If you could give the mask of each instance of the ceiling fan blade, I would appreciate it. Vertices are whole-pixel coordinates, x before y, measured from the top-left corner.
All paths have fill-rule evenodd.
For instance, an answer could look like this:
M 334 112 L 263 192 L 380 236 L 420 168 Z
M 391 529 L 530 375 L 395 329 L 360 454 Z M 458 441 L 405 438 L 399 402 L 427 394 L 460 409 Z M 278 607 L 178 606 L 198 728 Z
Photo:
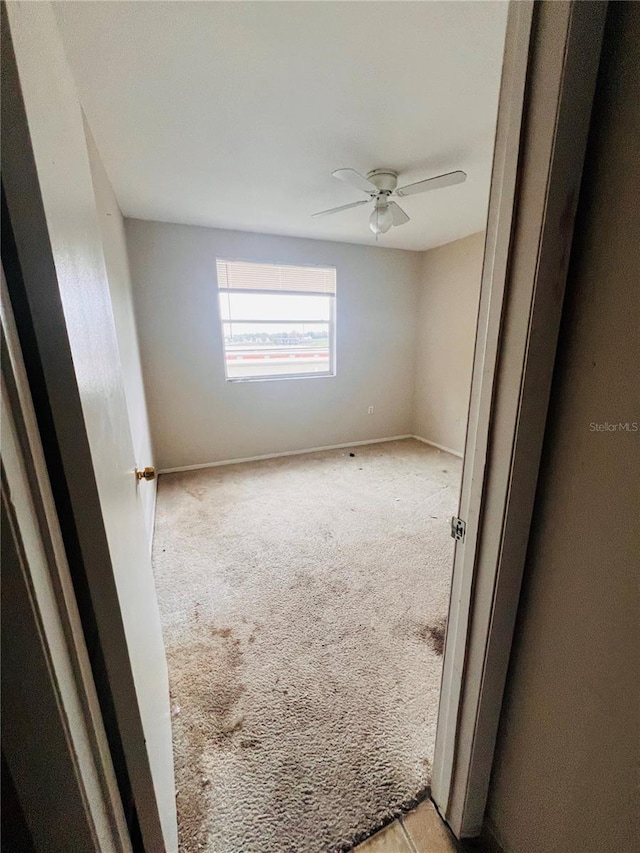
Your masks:
M 332 172 L 332 176 L 362 191 L 369 193 L 377 193 L 378 189 L 375 184 L 374 184 L 365 177 L 353 169 L 340 169 Z
M 391 211 L 394 226 L 398 226 L 404 224 L 411 219 L 399 205 L 392 201 L 388 204 Z
M 331 215 L 346 210 L 360 206 L 364 204 L 368 204 L 371 200 L 367 199 L 330 209 L 322 211 L 312 214 L 313 217 L 317 217 Z
M 462 171 L 455 171 L 438 176 L 410 184 L 396 189 L 395 195 L 402 197 L 437 189 L 452 186 L 464 182 L 467 177 L 466 173 Z

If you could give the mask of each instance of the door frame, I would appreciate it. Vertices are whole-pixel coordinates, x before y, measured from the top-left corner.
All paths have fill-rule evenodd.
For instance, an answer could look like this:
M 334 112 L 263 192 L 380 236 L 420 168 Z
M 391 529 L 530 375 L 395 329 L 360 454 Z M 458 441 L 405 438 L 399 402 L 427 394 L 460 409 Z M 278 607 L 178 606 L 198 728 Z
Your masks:
M 8 531 L 17 559 L 12 567 L 3 566 L 3 588 L 6 580 L 4 568 L 11 576 L 11 599 L 5 606 L 20 610 L 20 646 L 32 652 L 28 659 L 3 654 L 3 708 L 10 719 L 4 718 L 2 746 L 31 837 L 37 850 L 58 846 L 72 849 L 75 832 L 92 839 L 93 849 L 107 853 L 131 853 L 131 844 L 100 708 L 51 487 L 3 269 L 0 274 L 0 301 L 2 358 L 2 500 Z M 51 773 L 51 766 L 64 767 L 71 787 L 67 791 L 81 808 L 67 810 L 67 820 L 52 822 L 50 809 L 60 805 L 62 772 Z M 41 662 L 40 669 L 34 668 L 34 659 Z M 39 675 L 46 671 L 45 684 Z
M 465 539 L 456 543 L 432 782 L 432 799 L 458 839 L 476 837 L 481 833 L 520 592 L 539 468 L 570 252 L 606 15 L 606 2 L 526 2 L 510 3 L 499 108 L 459 512 L 466 525 Z
M 136 625 L 131 617 L 126 625 L 119 592 L 119 582 L 112 558 L 108 528 L 100 500 L 106 488 L 125 480 L 135 485 L 135 456 L 121 455 L 108 471 L 91 446 L 88 421 L 94 432 L 109 437 L 115 426 L 111 416 L 126 411 L 126 399 L 112 369 L 118 357 L 115 329 L 104 324 L 94 327 L 85 296 L 88 291 L 108 315 L 108 295 L 103 250 L 81 109 L 50 2 L 1 2 L 2 128 L 3 247 L 4 271 L 29 383 L 53 495 L 77 597 L 105 728 L 133 844 L 158 853 L 175 853 L 178 847 L 168 682 L 161 716 L 137 691 L 137 677 L 156 687 L 142 666 L 130 637 L 149 617 L 148 599 Z M 84 333 L 84 353 L 102 352 L 102 364 L 94 356 L 76 362 L 68 332 L 69 326 Z M 162 753 L 147 746 L 152 739 L 155 746 L 165 730 L 167 734 Z M 143 580 L 140 573 L 128 575 L 129 587 Z M 135 552 L 149 560 L 147 544 Z M 144 580 L 152 583 L 151 564 Z M 157 636 L 162 637 L 158 613 Z M 165 692 L 163 683 L 154 695 Z

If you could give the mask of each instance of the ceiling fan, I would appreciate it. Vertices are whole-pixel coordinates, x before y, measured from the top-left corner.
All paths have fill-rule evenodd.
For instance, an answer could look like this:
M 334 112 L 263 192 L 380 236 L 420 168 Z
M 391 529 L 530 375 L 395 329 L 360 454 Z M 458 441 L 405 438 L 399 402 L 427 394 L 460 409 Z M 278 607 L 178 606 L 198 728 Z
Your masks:
M 394 196 L 403 197 L 450 186 L 464 182 L 467 176 L 464 171 L 455 171 L 423 180 L 398 188 L 397 186 L 398 176 L 395 171 L 388 169 L 376 169 L 369 172 L 366 177 L 355 170 L 347 168 L 334 171 L 332 176 L 368 194 L 369 198 L 313 214 L 314 217 L 330 215 L 373 202 L 374 207 L 369 220 L 369 227 L 376 236 L 389 231 L 391 227 L 405 224 L 411 219 L 398 204 L 392 200 Z

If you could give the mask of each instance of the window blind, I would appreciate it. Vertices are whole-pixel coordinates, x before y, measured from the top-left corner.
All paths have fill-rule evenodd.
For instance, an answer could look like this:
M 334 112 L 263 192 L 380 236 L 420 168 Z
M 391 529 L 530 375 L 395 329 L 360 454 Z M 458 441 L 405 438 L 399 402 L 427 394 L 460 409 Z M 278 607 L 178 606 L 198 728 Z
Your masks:
M 322 294 L 335 297 L 336 287 L 336 269 L 329 267 L 278 265 L 216 259 L 218 287 L 220 291 L 280 292 L 294 294 Z

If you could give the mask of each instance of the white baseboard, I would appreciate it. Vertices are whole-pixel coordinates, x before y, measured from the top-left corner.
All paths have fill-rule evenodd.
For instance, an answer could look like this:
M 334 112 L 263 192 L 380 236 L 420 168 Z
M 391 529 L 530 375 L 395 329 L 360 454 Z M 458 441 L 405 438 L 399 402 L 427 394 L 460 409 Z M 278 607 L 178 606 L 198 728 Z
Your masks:
M 431 446 L 439 450 L 450 454 L 455 456 L 459 458 L 463 458 L 463 453 L 437 443 L 426 439 L 416 435 L 412 435 L 411 437 L 421 442 Z
M 157 474 L 178 473 L 208 468 L 266 460 L 284 457 L 302 455 L 312 453 L 387 442 L 414 438 L 414 436 L 407 434 L 374 439 L 370 439 L 326 446 L 316 447 L 292 451 L 288 451 L 242 458 L 237 458 L 226 460 L 160 469 Z

